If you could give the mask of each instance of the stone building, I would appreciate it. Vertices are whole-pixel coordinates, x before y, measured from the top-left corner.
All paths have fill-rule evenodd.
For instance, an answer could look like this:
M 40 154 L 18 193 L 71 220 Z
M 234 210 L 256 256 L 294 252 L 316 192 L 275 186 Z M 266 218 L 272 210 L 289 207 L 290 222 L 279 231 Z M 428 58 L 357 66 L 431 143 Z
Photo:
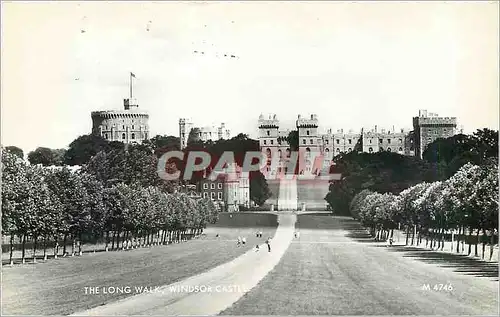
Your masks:
M 227 207 L 227 211 L 239 211 L 239 206 L 250 207 L 250 187 L 249 172 L 243 172 L 241 168 L 236 164 L 232 163 L 225 169 L 224 180 L 224 202 Z
M 409 138 L 411 132 L 403 130 L 396 131 L 394 127 L 390 129 L 380 129 L 376 126 L 372 130 L 363 129 L 359 132 L 351 130 L 346 131 L 339 129 L 334 133 L 331 128 L 324 133 L 320 133 L 317 115 L 313 114 L 308 117 L 297 116 L 296 127 L 298 134 L 298 143 L 299 158 L 299 174 L 316 174 L 320 168 L 330 165 L 334 156 L 355 151 L 370 153 L 381 151 L 388 151 L 410 156 L 414 152 L 413 148 L 407 150 L 407 147 L 412 146 L 413 138 Z M 260 150 L 267 156 L 267 171 L 271 177 L 278 173 L 286 173 L 287 163 L 290 153 L 290 147 L 286 140 L 290 130 L 280 130 L 280 122 L 276 115 L 270 115 L 266 118 L 261 113 L 258 122 Z M 315 161 L 315 155 L 322 155 L 323 162 Z
M 413 118 L 414 137 L 415 151 L 415 155 L 421 158 L 427 146 L 438 138 L 447 138 L 455 135 L 457 127 L 457 117 L 440 117 L 434 113 L 428 113 L 427 110 L 419 110 L 419 116 Z
M 382 151 L 394 152 L 403 155 L 406 153 L 405 148 L 406 146 L 405 139 L 408 132 L 403 129 L 399 131 L 395 131 L 395 128 L 389 129 L 382 129 L 379 131 L 376 125 L 375 128 L 369 131 L 363 129 L 361 135 L 361 146 L 362 152 L 369 153 L 377 152 Z
M 215 141 L 222 139 L 230 139 L 230 130 L 226 126 L 224 122 L 219 125 L 203 126 L 199 127 L 195 126 L 191 120 L 184 118 L 179 118 L 179 129 L 180 147 L 182 151 L 187 145 L 189 135 L 192 129 L 196 129 L 198 139 L 205 142 L 209 140 Z
M 231 211 L 239 211 L 239 206 L 250 207 L 250 189 L 249 172 L 243 172 L 240 167 L 233 163 L 228 165 L 223 171 L 222 173 L 212 172 L 214 175 L 205 175 L 203 180 L 198 183 L 198 190 L 203 198 L 210 198 L 216 205 L 221 207 L 222 210 Z
M 139 107 L 135 99 L 124 99 L 124 110 L 115 110 L 95 111 L 91 113 L 92 123 L 92 134 L 100 136 L 109 141 L 119 141 L 125 143 L 139 143 L 149 138 L 149 115 L 147 112 L 139 110 Z

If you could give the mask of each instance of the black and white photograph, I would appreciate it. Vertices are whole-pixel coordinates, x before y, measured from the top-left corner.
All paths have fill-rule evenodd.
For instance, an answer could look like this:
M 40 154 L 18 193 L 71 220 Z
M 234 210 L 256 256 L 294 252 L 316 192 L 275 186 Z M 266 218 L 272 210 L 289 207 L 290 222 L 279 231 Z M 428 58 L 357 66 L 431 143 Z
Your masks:
M 26 1 L 1 1 L 1 315 L 6 316 L 309 316 L 499 316 L 499 297 L 499 1 Z

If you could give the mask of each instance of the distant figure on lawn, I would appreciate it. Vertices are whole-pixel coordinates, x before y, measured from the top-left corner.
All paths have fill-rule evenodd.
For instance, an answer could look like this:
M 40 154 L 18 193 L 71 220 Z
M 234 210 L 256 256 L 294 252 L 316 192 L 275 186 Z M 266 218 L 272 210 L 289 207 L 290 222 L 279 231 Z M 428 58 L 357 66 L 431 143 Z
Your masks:
M 266 243 L 268 247 L 268 252 L 271 252 L 271 238 L 269 237 L 266 241 Z
M 245 245 L 246 243 L 246 239 L 244 236 L 242 239 L 242 244 Z
M 393 238 L 391 237 L 387 239 L 386 243 L 386 247 L 391 246 L 392 246 L 393 242 Z
M 237 241 L 237 246 L 239 247 L 241 244 L 242 240 L 240 236 L 238 236 Z
M 256 247 L 256 251 L 254 252 L 258 252 L 259 250 L 259 246 L 257 243 Z
M 219 238 L 219 234 L 216 234 L 216 238 Z
M 299 238 L 300 237 L 300 233 L 297 231 L 296 230 L 294 234 L 295 238 Z
M 259 231 L 259 237 L 262 238 L 262 233 L 263 235 L 262 231 Z

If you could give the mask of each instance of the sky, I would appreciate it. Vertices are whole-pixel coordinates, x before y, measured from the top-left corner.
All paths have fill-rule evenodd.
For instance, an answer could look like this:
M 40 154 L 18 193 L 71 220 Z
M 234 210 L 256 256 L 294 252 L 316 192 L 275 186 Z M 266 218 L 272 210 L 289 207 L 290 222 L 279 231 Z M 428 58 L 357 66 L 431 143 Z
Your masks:
M 129 97 L 129 72 L 135 73 L 134 94 L 141 109 L 150 113 L 150 134 L 178 135 L 178 120 L 182 117 L 191 118 L 198 127 L 224 121 L 234 134 L 242 132 L 257 137 L 257 121 L 260 114 L 277 114 L 284 129 L 293 127 L 298 115 L 317 114 L 321 132 L 329 128 L 359 131 L 363 127 L 412 128 L 412 119 L 421 108 L 445 116 L 456 116 L 466 132 L 485 127 L 498 129 L 499 105 L 499 53 L 498 2 L 345 2 L 188 2 L 90 2 L 2 2 L 1 104 L 2 146 L 15 145 L 28 152 L 38 147 L 64 148 L 78 136 L 91 133 L 91 111 L 123 108 L 123 99 Z

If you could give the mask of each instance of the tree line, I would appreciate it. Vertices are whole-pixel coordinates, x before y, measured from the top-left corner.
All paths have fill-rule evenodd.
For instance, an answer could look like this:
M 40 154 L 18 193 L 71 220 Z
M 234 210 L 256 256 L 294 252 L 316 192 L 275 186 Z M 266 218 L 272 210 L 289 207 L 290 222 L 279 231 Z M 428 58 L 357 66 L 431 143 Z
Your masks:
M 67 254 L 67 242 L 73 242 L 72 255 L 76 252 L 76 245 L 78 240 L 78 254 L 82 252 L 81 245 L 82 241 L 94 242 L 104 240 L 106 250 L 167 243 L 183 240 L 201 233 L 206 224 L 217 221 L 217 209 L 210 199 L 193 200 L 183 193 L 169 193 L 166 186 L 156 183 L 158 178 L 152 178 L 151 170 L 144 172 L 143 168 L 149 166 L 151 156 L 141 154 L 141 150 L 137 148 L 127 151 L 116 150 L 94 156 L 87 165 L 75 172 L 66 167 L 53 169 L 37 165 L 28 165 L 15 154 L 2 148 L 2 232 L 4 236 L 10 236 L 10 260 L 12 264 L 13 243 L 16 236 L 22 240 L 22 261 L 25 262 L 25 245 L 28 240 L 33 241 L 33 255 L 39 246 L 44 249 L 44 258 L 47 258 L 47 245 L 54 245 L 54 257 L 59 254 L 59 243 L 62 242 L 63 254 Z M 101 169 L 97 165 L 103 162 L 108 163 Z M 102 159 L 105 154 L 107 161 Z
M 366 189 L 372 191 L 380 193 L 390 193 L 396 195 L 406 189 L 423 182 L 430 183 L 438 181 L 444 181 L 452 176 L 463 166 L 468 163 L 480 166 L 485 164 L 491 159 L 498 159 L 498 131 L 487 129 L 481 129 L 470 135 L 460 134 L 444 139 L 438 139 L 428 145 L 423 154 L 423 159 L 412 156 L 406 156 L 385 151 L 374 153 L 359 153 L 355 151 L 340 154 L 334 157 L 334 161 L 331 169 L 331 173 L 340 173 L 343 178 L 339 181 L 335 181 L 330 184 L 329 193 L 324 197 L 335 214 L 350 216 L 350 204 L 355 195 Z
M 498 235 L 498 162 L 494 159 L 480 166 L 468 163 L 463 166 L 451 177 L 445 181 L 423 182 L 410 187 L 397 194 L 376 192 L 366 189 L 357 194 L 350 204 L 351 215 L 369 229 L 376 239 L 384 240 L 393 236 L 394 230 L 400 228 L 406 232 L 406 245 L 420 244 L 425 237 L 427 246 L 443 250 L 444 246 L 445 235 L 451 232 L 456 234 L 456 253 L 460 252 L 460 242 L 468 244 L 468 255 L 472 253 L 472 244 L 475 244 L 475 256 L 478 256 L 478 244 L 482 243 L 482 258 L 485 257 L 485 245 L 490 244 L 490 261 L 493 253 L 493 246 Z
M 148 176 L 147 184 L 158 185 L 158 177 L 156 173 L 158 158 L 167 151 L 180 151 L 180 141 L 178 137 L 158 135 L 139 144 L 125 146 L 123 142 L 113 141 L 108 141 L 99 136 L 90 134 L 78 137 L 69 145 L 68 149 L 52 149 L 40 147 L 27 154 L 28 161 L 32 164 L 40 164 L 44 166 L 76 166 L 89 166 L 98 177 L 107 181 L 115 179 L 132 178 L 137 177 L 144 179 L 140 174 L 144 171 Z M 207 151 L 214 158 L 211 163 L 208 172 L 214 167 L 223 152 L 233 152 L 237 165 L 242 166 L 244 157 L 247 152 L 260 150 L 258 140 L 253 140 L 244 134 L 240 134 L 230 139 L 203 142 L 191 131 L 187 146 L 182 151 L 187 154 L 191 151 Z M 269 198 L 271 194 L 264 176 L 260 171 L 250 172 L 250 199 L 260 206 Z M 185 155 L 184 161 L 173 158 L 168 162 L 166 169 L 172 168 L 181 172 L 180 180 L 184 178 L 183 174 L 188 155 Z M 196 184 L 205 177 L 204 171 L 196 171 L 187 183 Z M 129 153 L 131 148 L 135 151 L 130 155 L 136 158 L 127 160 L 127 173 L 116 161 L 124 161 L 123 157 Z M 21 158 L 25 157 L 21 148 L 10 146 L 5 149 Z M 183 181 L 165 183 L 161 186 L 168 186 L 170 192 Z M 136 165 L 137 160 L 142 163 Z M 119 176 L 114 175 L 118 171 Z

